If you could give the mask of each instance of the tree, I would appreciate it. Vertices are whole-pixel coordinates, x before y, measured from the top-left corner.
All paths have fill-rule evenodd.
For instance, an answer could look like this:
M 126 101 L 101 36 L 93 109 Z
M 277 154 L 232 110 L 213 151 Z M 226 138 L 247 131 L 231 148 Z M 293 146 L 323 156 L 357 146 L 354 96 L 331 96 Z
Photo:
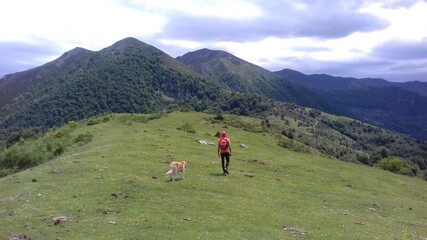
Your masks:
M 389 151 L 384 147 L 380 147 L 380 148 L 374 151 L 370 156 L 370 165 L 373 165 L 381 160 L 390 156 Z

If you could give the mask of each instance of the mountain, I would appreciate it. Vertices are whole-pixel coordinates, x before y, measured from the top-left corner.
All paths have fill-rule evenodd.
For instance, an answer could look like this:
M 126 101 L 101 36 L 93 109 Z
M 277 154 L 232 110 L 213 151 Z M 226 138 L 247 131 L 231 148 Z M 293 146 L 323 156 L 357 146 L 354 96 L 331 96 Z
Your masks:
M 338 90 L 357 89 L 373 87 L 374 88 L 380 88 L 393 86 L 401 88 L 412 92 L 418 94 L 423 95 L 427 95 L 427 82 L 414 81 L 404 82 L 390 82 L 386 80 L 378 78 L 362 78 L 362 79 L 347 77 L 337 77 L 325 74 L 313 74 L 307 75 L 297 71 L 290 69 L 285 69 L 275 72 L 275 73 L 282 77 L 291 81 L 305 86 L 310 89 L 325 90 Z
M 307 75 L 297 71 L 290 69 L 283 69 L 283 70 L 275 72 L 278 75 L 288 80 L 302 85 L 310 89 L 317 90 L 340 90 L 355 89 L 373 87 L 379 87 L 392 86 L 386 80 L 380 79 L 369 78 L 363 79 L 352 78 L 336 77 L 324 74 L 315 74 Z
M 56 60 L 39 67 L 18 73 L 6 75 L 0 81 L 0 121 L 5 119 L 7 116 L 20 110 L 29 102 L 28 99 L 36 99 L 43 96 L 45 91 L 47 93 L 52 85 L 54 85 L 58 77 L 63 73 L 66 68 L 69 71 L 75 71 L 89 59 L 94 53 L 88 50 L 81 48 L 76 48 L 65 53 L 59 58 Z
M 9 239 L 344 239 L 348 240 L 371 239 L 425 239 L 427 235 L 427 182 L 388 172 L 377 168 L 343 162 L 315 153 L 299 152 L 278 145 L 279 140 L 275 135 L 251 131 L 237 124 L 251 124 L 258 128 L 262 126 L 259 119 L 225 115 L 222 123 L 213 122 L 215 115 L 191 112 L 174 112 L 159 116 L 132 114 L 111 114 L 79 122 L 56 129 L 37 141 L 29 141 L 22 144 L 32 147 L 30 155 L 38 153 L 33 147 L 38 144 L 78 142 L 49 161 L 22 172 L 0 179 L 0 239 Z M 222 175 L 220 159 L 216 155 L 216 147 L 197 143 L 196 138 L 212 142 L 216 141 L 215 133 L 225 128 L 229 135 L 233 149 L 228 177 Z M 188 161 L 188 168 L 184 179 L 172 183 L 165 175 L 170 161 Z M 180 130 L 184 123 L 192 127 L 194 132 Z M 57 217 L 63 217 L 61 221 L 53 221 Z M 245 144 L 246 148 L 238 145 Z
M 210 79 L 215 79 L 233 91 L 259 94 L 275 100 L 290 102 L 303 106 L 315 108 L 324 111 L 338 113 L 338 110 L 329 104 L 322 100 L 322 98 L 315 93 L 298 84 L 290 82 L 265 69 L 241 59 L 227 52 L 218 50 L 201 49 L 196 51 L 187 53 L 176 59 L 200 74 Z
M 178 61 L 156 48 L 133 38 L 126 38 L 102 50 L 95 52 L 77 48 L 65 53 L 57 59 L 42 66 L 24 72 L 8 75 L 0 81 L 0 125 L 2 138 L 14 131 L 31 127 L 35 127 L 44 129 L 60 125 L 72 120 L 78 120 L 107 112 L 145 113 L 159 111 L 175 104 L 193 109 L 203 110 L 209 107 L 220 109 L 223 97 L 227 96 L 215 82 L 208 81 L 200 75 Z
M 427 96 L 423 86 L 427 85 L 420 82 L 406 83 L 392 83 L 382 79 L 363 79 L 336 77 L 322 74 L 316 74 L 308 75 L 289 69 L 284 69 L 275 73 L 293 82 L 301 84 L 320 95 L 330 103 L 340 108 L 345 109 L 342 114 L 354 118 L 382 127 L 413 136 L 419 139 L 427 140 Z
M 67 77 L 74 75 L 81 75 L 87 71 L 95 72 L 99 75 L 106 74 L 110 71 L 114 72 L 128 70 L 133 70 L 140 71 L 134 74 L 148 73 L 154 69 L 159 68 L 170 71 L 178 72 L 193 77 L 200 77 L 199 75 L 187 67 L 161 51 L 134 38 L 126 38 L 98 52 L 94 52 L 81 48 L 76 48 L 65 53 L 57 59 L 42 66 L 22 72 L 6 75 L 0 82 L 0 109 L 9 109 L 8 105 L 14 104 L 24 98 L 34 90 L 36 94 L 61 85 L 57 82 L 65 82 Z M 0 111 L 0 117 L 4 117 L 8 112 Z M 121 76 L 127 78 L 136 76 Z M 132 69 L 132 67 L 137 67 L 141 69 Z M 132 65 L 126 68 L 126 64 Z M 114 64 L 118 64 L 118 69 Z M 125 74 L 125 72 L 120 72 L 120 74 Z
M 394 85 L 405 89 L 422 95 L 427 96 L 427 82 L 413 81 L 409 81 L 411 82 L 394 83 L 390 83 Z

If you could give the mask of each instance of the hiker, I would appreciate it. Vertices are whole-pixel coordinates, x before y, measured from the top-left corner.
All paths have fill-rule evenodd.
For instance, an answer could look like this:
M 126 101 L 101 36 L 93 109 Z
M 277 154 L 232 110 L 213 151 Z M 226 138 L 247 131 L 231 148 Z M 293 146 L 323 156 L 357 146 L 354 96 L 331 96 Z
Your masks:
M 228 169 L 230 161 L 231 151 L 230 141 L 227 137 L 227 133 L 226 132 L 222 132 L 220 135 L 221 138 L 218 141 L 218 156 L 222 157 L 221 158 L 222 163 L 222 167 L 224 175 L 229 174 Z M 225 162 L 226 160 L 226 164 Z

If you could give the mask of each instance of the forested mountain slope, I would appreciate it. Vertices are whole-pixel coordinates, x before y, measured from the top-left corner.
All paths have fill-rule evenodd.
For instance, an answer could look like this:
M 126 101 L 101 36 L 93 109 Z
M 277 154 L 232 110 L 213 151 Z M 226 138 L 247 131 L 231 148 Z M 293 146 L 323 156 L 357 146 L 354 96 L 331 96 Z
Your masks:
M 208 78 L 217 80 L 223 85 L 228 87 L 234 91 L 238 92 L 255 93 L 275 100 L 288 102 L 297 104 L 302 106 L 315 108 L 332 113 L 339 113 L 338 109 L 332 105 L 324 101 L 322 97 L 311 91 L 301 85 L 293 83 L 285 79 L 279 77 L 275 74 L 265 69 L 241 59 L 229 53 L 218 50 L 201 49 L 196 51 L 187 53 L 176 59 L 185 64 L 200 74 Z
M 162 110 L 173 104 L 190 107 L 199 110 L 206 110 L 208 103 L 219 105 L 226 94 L 222 94 L 223 90 L 215 83 L 206 79 L 161 51 L 151 46 L 132 38 L 126 38 L 109 47 L 97 52 L 93 52 L 78 48 L 66 53 L 56 60 L 34 69 L 8 76 L 0 81 L 0 92 L 9 94 L 1 95 L 1 111 L 2 120 L 0 124 L 4 135 L 17 130 L 30 127 L 35 127 L 44 129 L 63 124 L 71 120 L 77 120 L 107 112 L 147 113 Z
M 416 82 L 410 83 L 392 83 L 382 79 L 363 79 L 336 77 L 323 74 L 316 74 L 308 75 L 289 69 L 284 69 L 275 73 L 295 83 L 301 84 L 323 97 L 326 101 L 340 109 L 345 109 L 340 114 L 354 118 L 377 126 L 382 127 L 418 138 L 427 141 L 427 91 L 425 91 L 427 83 Z

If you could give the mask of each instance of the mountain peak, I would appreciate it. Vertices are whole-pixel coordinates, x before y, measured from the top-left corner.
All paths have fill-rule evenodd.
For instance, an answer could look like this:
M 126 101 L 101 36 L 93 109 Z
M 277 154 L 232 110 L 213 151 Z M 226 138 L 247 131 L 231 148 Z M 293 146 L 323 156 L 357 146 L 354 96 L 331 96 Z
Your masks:
M 60 59 L 64 59 L 64 60 L 71 57 L 81 54 L 83 54 L 91 51 L 88 50 L 80 47 L 76 47 L 73 49 L 68 51 L 61 55 Z
M 143 51 L 144 52 L 152 54 L 167 54 L 153 46 L 132 37 L 128 37 L 123 39 L 104 49 L 102 50 L 117 52 L 123 52 L 131 48 L 139 49 Z
M 137 39 L 132 37 L 128 37 L 116 42 L 112 45 L 106 49 L 117 50 L 122 50 L 128 48 L 150 49 L 156 49 L 156 48 Z
M 227 52 L 220 50 L 213 50 L 205 48 L 202 49 L 187 53 L 182 56 L 177 57 L 177 60 L 188 63 L 203 62 L 205 63 L 210 61 L 214 59 L 223 58 L 234 59 L 238 59 L 238 58 Z
M 202 55 L 209 56 L 222 57 L 229 56 L 233 56 L 233 55 L 227 52 L 220 50 L 213 50 L 206 48 L 205 48 L 192 52 L 194 53 L 198 53 Z
M 135 38 L 131 37 L 128 37 L 118 41 L 111 46 L 114 46 L 116 47 L 121 46 L 135 46 L 148 45 L 143 42 Z
M 91 51 L 88 50 L 80 47 L 77 47 L 73 49 L 68 51 L 63 54 L 58 58 L 51 63 L 54 63 L 57 68 L 61 68 L 69 59 L 74 59 L 87 54 L 91 52 Z M 48 64 L 50 64 L 49 62 Z

